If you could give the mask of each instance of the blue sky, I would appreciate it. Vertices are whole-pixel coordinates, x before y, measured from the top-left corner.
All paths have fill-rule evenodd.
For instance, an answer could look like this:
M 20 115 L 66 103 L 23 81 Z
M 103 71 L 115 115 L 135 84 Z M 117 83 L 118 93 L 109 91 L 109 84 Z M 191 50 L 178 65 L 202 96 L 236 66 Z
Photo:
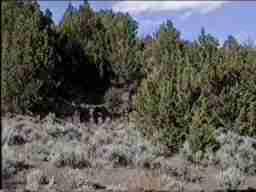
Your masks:
M 255 41 L 256 39 L 256 23 L 254 19 L 256 19 L 256 1 L 193 1 L 188 1 L 89 1 L 91 6 L 96 10 L 113 8 L 114 11 L 129 12 L 139 24 L 139 35 L 145 35 L 154 32 L 158 29 L 159 25 L 168 19 L 172 20 L 177 29 L 181 31 L 183 38 L 191 40 L 196 39 L 202 27 L 205 27 L 206 31 L 217 37 L 222 42 L 227 36 L 231 34 L 233 35 L 242 42 L 246 41 L 249 38 Z M 49 8 L 52 12 L 55 23 L 59 22 L 69 2 L 60 0 L 54 1 L 39 0 L 39 3 L 42 10 Z M 82 1 L 74 0 L 70 2 L 76 7 L 78 7 L 84 2 Z

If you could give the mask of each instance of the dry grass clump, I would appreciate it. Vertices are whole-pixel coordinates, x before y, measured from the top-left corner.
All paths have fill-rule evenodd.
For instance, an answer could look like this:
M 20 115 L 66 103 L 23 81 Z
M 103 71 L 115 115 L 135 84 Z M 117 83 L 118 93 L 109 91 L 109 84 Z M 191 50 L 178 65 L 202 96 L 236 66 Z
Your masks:
M 61 120 L 56 118 L 55 114 L 51 113 L 44 118 L 43 123 L 42 123 L 45 130 L 50 137 L 55 138 L 59 138 L 59 137 L 63 138 L 67 141 L 75 140 L 80 141 L 82 134 L 80 129 L 79 124 L 75 125 L 72 123 L 70 123 L 62 121 Z
M 188 160 L 191 160 L 198 163 L 203 163 L 205 162 L 209 165 L 214 165 L 218 167 L 220 171 L 216 177 L 218 181 L 220 187 L 227 189 L 238 189 L 243 185 L 246 176 L 256 176 L 256 139 L 246 136 L 242 136 L 235 133 L 231 131 L 225 132 L 221 129 L 218 131 L 216 131 L 216 139 L 219 145 L 218 151 L 208 150 L 203 157 L 201 152 L 193 153 L 192 149 L 188 142 L 185 142 L 181 151 L 182 157 Z
M 97 149 L 97 153 L 98 157 L 102 157 L 108 161 L 113 163 L 114 166 L 142 166 L 148 165 L 153 162 L 153 161 L 157 156 L 158 148 L 154 146 L 143 138 L 142 139 L 141 133 L 134 128 L 131 124 L 127 124 L 122 128 L 117 130 L 113 130 L 112 137 L 112 142 L 103 146 L 99 146 Z
M 4 154 L 2 160 L 2 173 L 3 177 L 8 177 L 16 173 L 17 171 L 17 166 L 16 166 L 18 163 L 16 159 L 16 157 L 15 152 L 6 146 L 3 146 L 2 149 L 2 153 Z
M 256 143 L 255 139 L 248 137 L 240 136 L 232 132 L 216 132 L 215 134 L 220 147 L 217 151 L 208 151 L 204 156 L 200 151 L 196 153 L 192 150 L 189 142 L 185 142 L 184 146 L 181 152 L 183 155 L 183 159 L 178 156 L 168 157 L 163 153 L 162 146 L 155 146 L 144 138 L 141 132 L 136 129 L 135 124 L 118 120 L 97 124 L 90 124 L 72 123 L 59 120 L 51 114 L 44 119 L 39 121 L 31 120 L 34 124 L 35 132 L 40 134 L 37 141 L 34 136 L 30 142 L 23 144 L 12 144 L 9 140 L 13 135 L 12 130 L 18 129 L 22 130 L 29 130 L 21 126 L 31 125 L 29 123 L 21 125 L 17 129 L 15 121 L 23 118 L 14 118 L 5 123 L 4 132 L 2 141 L 3 153 L 3 165 L 2 172 L 5 180 L 14 179 L 17 174 L 27 174 L 26 191 L 38 191 L 46 189 L 50 185 L 52 176 L 54 174 L 53 184 L 50 190 L 56 190 L 61 184 L 66 189 L 71 189 L 77 191 L 90 191 L 95 190 L 87 182 L 87 170 L 108 170 L 124 170 L 125 173 L 117 173 L 117 175 L 129 174 L 131 170 L 142 170 L 151 173 L 158 170 L 161 177 L 148 175 L 138 175 L 138 179 L 130 189 L 137 189 L 141 186 L 145 189 L 152 189 L 156 186 L 169 190 L 183 190 L 184 186 L 186 192 L 188 184 L 198 185 L 203 181 L 203 176 L 204 172 L 200 169 L 196 169 L 205 160 L 209 165 L 213 164 L 220 168 L 220 174 L 216 176 L 217 171 L 215 168 L 213 177 L 216 184 L 219 180 L 219 186 L 226 189 L 236 189 L 241 187 L 247 175 L 255 175 L 256 159 Z M 184 160 L 184 157 L 198 164 L 192 166 L 191 162 Z M 9 127 L 7 126 L 9 121 L 14 121 Z M 118 190 L 118 187 L 111 187 L 114 188 Z M 36 169 L 30 169 L 37 166 Z M 173 182 L 170 179 L 175 178 Z M 136 179 L 131 177 L 130 180 Z
M 220 166 L 221 170 L 218 176 L 219 185 L 226 189 L 238 189 L 245 181 L 245 176 L 250 175 L 256 175 L 256 140 L 249 137 L 245 137 L 241 136 L 229 131 L 230 132 L 224 133 L 219 133 L 217 139 L 219 142 L 221 147 L 216 153 L 216 155 L 214 159 L 216 163 Z
M 74 142 L 69 142 L 69 143 L 61 141 L 57 141 L 55 145 L 53 147 L 51 151 L 49 157 L 50 161 L 57 167 L 61 167 L 68 166 L 74 168 L 83 168 L 90 167 L 91 165 L 90 161 L 88 159 L 88 155 L 86 149 L 80 143 Z
M 157 153 L 158 147 L 154 147 L 151 143 L 147 142 L 143 137 L 142 139 L 141 133 L 134 128 L 130 123 L 117 121 L 105 122 L 98 124 L 91 123 L 84 125 L 78 123 L 74 124 L 65 122 L 61 122 L 57 120 L 54 114 L 49 114 L 43 121 L 43 126 L 48 135 L 47 141 L 44 142 L 44 147 L 40 146 L 40 144 L 36 145 L 40 148 L 34 147 L 36 151 L 44 156 L 48 154 L 47 148 L 57 148 L 53 151 L 63 151 L 63 149 L 57 149 L 59 144 L 52 142 L 58 140 L 63 143 L 63 147 L 65 142 L 66 149 L 64 151 L 71 147 L 67 147 L 70 143 L 74 142 L 86 144 L 88 158 L 93 158 L 93 162 L 100 159 L 110 164 L 114 162 L 118 164 L 119 159 L 127 159 L 122 162 L 127 162 L 127 164 L 134 165 L 142 165 L 144 161 L 149 161 L 153 160 Z
M 206 159 L 207 158 L 211 158 L 212 152 L 212 150 L 210 149 L 207 150 L 206 153 L 205 153 L 200 150 L 196 152 L 193 151 L 191 145 L 188 141 L 185 141 L 179 152 L 179 154 L 183 159 L 187 160 L 196 164 L 204 164 Z
M 27 174 L 26 181 L 26 190 L 30 192 L 34 192 L 39 191 L 40 184 L 41 185 L 43 185 L 50 184 L 50 180 L 46 174 L 45 176 L 45 174 L 42 170 L 38 169 L 34 169 L 36 170 L 33 170 Z
M 237 189 L 244 183 L 245 179 L 244 175 L 239 168 L 236 167 L 231 165 L 231 166 L 224 170 L 220 172 L 218 176 L 217 177 L 220 187 L 224 188 L 225 189 Z
M 18 172 L 25 169 L 29 169 L 31 166 L 29 163 L 28 159 L 26 158 L 26 154 L 18 153 L 18 151 L 16 149 L 6 145 L 5 144 L 2 148 L 2 155 L 3 153 L 2 160 L 2 174 L 5 179 L 14 175 Z
M 132 155 L 131 151 L 127 146 L 123 145 L 111 145 L 113 146 L 109 147 L 109 155 L 108 160 L 112 162 L 114 166 L 127 166 L 132 164 Z
M 160 155 L 161 151 L 159 146 L 155 146 L 144 138 L 143 137 L 139 131 L 134 127 L 133 127 L 127 131 L 127 144 L 132 153 L 133 160 L 134 165 L 138 166 L 147 167 L 152 167 L 153 165 L 153 161 Z
M 220 132 L 217 138 L 220 144 L 220 149 L 216 152 L 215 161 L 220 165 L 223 170 L 227 169 L 231 166 L 232 166 L 238 169 L 243 173 L 249 175 L 255 175 L 256 173 L 256 139 L 255 139 L 248 137 L 241 136 L 232 132 L 228 131 L 230 132 L 224 133 Z
M 9 145 L 21 145 L 32 142 L 32 141 L 40 139 L 40 138 L 45 135 L 41 132 L 42 128 L 40 124 L 38 122 L 38 118 L 33 118 L 29 116 L 24 116 L 18 115 L 10 119 L 8 119 L 8 117 L 3 118 L 2 123 L 3 126 L 2 131 L 2 144 L 6 143 Z
M 18 145 L 22 145 L 25 149 L 29 142 L 30 142 L 39 136 L 37 130 L 32 129 L 35 127 L 34 121 L 30 122 L 30 121 L 25 119 L 28 117 L 20 117 L 18 115 L 14 121 L 8 121 L 6 118 L 2 119 L 2 143 L 1 141 L 2 149 L 2 171 L 3 177 L 9 177 L 24 169 L 29 169 L 30 165 L 28 161 L 27 154 L 21 153 L 18 150 Z M 20 119 L 21 121 L 16 122 L 16 119 Z M 27 127 L 25 126 L 28 125 Z

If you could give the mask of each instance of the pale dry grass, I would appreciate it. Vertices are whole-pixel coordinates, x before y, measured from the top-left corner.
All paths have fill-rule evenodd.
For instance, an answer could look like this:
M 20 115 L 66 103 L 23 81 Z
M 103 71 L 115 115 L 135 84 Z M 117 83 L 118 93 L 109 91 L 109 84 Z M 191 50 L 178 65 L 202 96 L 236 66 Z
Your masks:
M 3 179 L 11 179 L 16 177 L 20 172 L 24 173 L 27 180 L 25 184 L 29 190 L 34 191 L 38 188 L 56 192 L 60 188 L 69 191 L 83 191 L 94 192 L 93 184 L 94 176 L 99 174 L 99 170 L 108 173 L 99 176 L 97 181 L 109 190 L 116 191 L 127 191 L 131 192 L 147 190 L 150 191 L 192 191 L 196 191 L 201 190 L 201 183 L 205 183 L 204 188 L 213 188 L 217 186 L 216 182 L 219 172 L 215 167 L 198 169 L 201 164 L 193 165 L 188 161 L 178 155 L 171 157 L 164 156 L 162 148 L 154 145 L 145 139 L 136 129 L 133 123 L 119 120 L 104 122 L 100 124 L 75 122 L 70 122 L 58 119 L 52 114 L 43 119 L 24 116 L 10 117 L 6 117 L 2 119 L 3 127 L 2 143 L 3 151 L 3 168 L 2 170 L 6 177 Z M 254 141 L 246 139 L 242 145 L 239 138 L 235 140 L 236 145 L 228 144 L 234 136 L 230 135 L 224 138 L 224 144 L 218 154 L 211 159 L 214 163 L 219 158 L 218 162 L 224 166 L 233 161 L 235 157 L 239 160 L 237 165 L 242 166 L 244 170 L 249 170 L 253 174 L 255 154 L 252 148 Z M 222 179 L 230 183 L 227 179 L 231 178 L 235 182 L 231 177 L 227 177 L 227 172 L 223 172 Z M 232 156 L 228 154 L 235 152 L 237 149 L 239 153 L 229 161 Z M 92 170 L 93 174 L 88 174 L 86 170 Z M 237 179 L 238 172 L 232 172 Z M 249 183 L 255 183 L 251 177 Z M 103 180 L 110 180 L 105 184 Z M 189 148 L 185 152 L 190 153 Z M 224 156 L 229 158 L 223 159 Z

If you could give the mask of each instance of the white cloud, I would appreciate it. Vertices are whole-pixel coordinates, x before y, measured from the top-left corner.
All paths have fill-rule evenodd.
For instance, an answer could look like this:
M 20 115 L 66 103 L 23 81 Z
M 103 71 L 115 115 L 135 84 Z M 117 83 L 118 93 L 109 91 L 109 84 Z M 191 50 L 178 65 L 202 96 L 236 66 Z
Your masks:
M 180 16 L 180 20 L 185 20 L 193 14 L 193 12 L 192 11 L 188 11 L 186 12 L 182 15 Z
M 156 14 L 162 12 L 170 12 L 174 11 L 179 12 L 190 12 L 184 16 L 189 16 L 194 12 L 198 12 L 202 14 L 206 14 L 217 9 L 222 7 L 224 3 L 227 3 L 224 1 L 161 1 L 120 1 L 113 5 L 113 10 L 117 12 L 119 11 L 122 12 L 127 12 L 131 14 L 131 15 L 138 16 L 145 14 L 151 14 L 149 15 Z

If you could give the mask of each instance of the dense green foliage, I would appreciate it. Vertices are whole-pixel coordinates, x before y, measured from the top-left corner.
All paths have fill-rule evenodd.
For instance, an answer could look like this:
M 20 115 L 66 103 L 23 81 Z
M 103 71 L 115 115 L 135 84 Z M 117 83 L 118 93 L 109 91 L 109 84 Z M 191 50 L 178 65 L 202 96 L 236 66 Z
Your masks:
M 59 74 L 55 80 L 59 82 L 60 84 L 59 88 L 67 94 L 67 90 L 71 90 L 77 87 L 74 92 L 76 94 L 79 89 L 82 95 L 88 95 L 88 93 L 96 92 L 101 96 L 110 86 L 123 86 L 128 82 L 138 80 L 141 76 L 140 67 L 142 55 L 141 42 L 137 36 L 137 24 L 129 15 L 121 14 L 116 14 L 110 11 L 106 11 L 94 12 L 86 1 L 78 10 L 71 5 L 69 5 L 59 26 L 58 25 L 59 36 L 57 40 L 57 49 L 61 59 L 56 65 L 56 70 L 55 74 Z M 102 98 L 96 99 L 92 102 L 101 102 Z M 65 75 L 65 79 L 61 78 Z
M 122 90 L 129 90 L 130 85 L 139 85 L 135 98 L 135 115 L 137 125 L 146 137 L 166 145 L 172 151 L 176 151 L 186 139 L 191 145 L 194 152 L 217 147 L 215 131 L 220 128 L 233 131 L 246 136 L 256 136 L 256 49 L 252 43 L 240 44 L 233 36 L 229 36 L 222 46 L 216 38 L 202 30 L 197 40 L 193 42 L 182 40 L 180 33 L 169 20 L 161 25 L 159 29 L 155 34 L 144 39 L 140 39 L 137 34 L 138 25 L 132 17 L 126 14 L 109 11 L 94 11 L 86 0 L 78 10 L 70 4 L 58 26 L 53 24 L 50 11 L 41 12 L 37 3 L 18 0 L 4 1 L 1 8 L 2 14 L 2 55 L 1 59 L 2 65 L 2 111 L 25 112 L 32 110 L 35 105 L 41 109 L 52 104 L 47 103 L 50 98 L 61 98 L 89 103 L 111 102 L 114 107 L 118 106 L 117 102 L 122 102 Z
M 51 49 L 49 41 L 49 34 L 48 30 L 50 23 L 47 23 L 44 17 L 36 3 L 30 2 L 23 3 L 22 1 L 4 1 L 1 6 L 2 16 L 2 25 L 1 29 L 2 39 L 2 54 L 1 58 L 2 68 L 2 84 L 1 88 L 2 96 L 2 105 L 4 110 L 15 111 L 24 111 L 26 107 L 28 110 L 33 103 L 38 103 L 44 95 L 39 93 L 41 90 L 44 81 L 47 81 L 48 77 L 48 73 L 51 69 L 50 63 L 51 55 Z
M 110 64 L 113 75 L 112 82 L 114 84 L 122 84 L 138 78 L 141 76 L 142 52 L 142 42 L 138 39 L 137 34 L 137 29 L 138 27 L 136 22 L 128 15 L 122 14 L 120 13 L 116 14 L 111 11 L 101 11 L 98 15 L 102 18 L 102 22 L 104 25 L 106 30 L 105 37 L 105 43 L 106 47 L 104 48 L 104 52 L 106 55 L 107 59 Z
M 218 41 L 208 33 L 207 35 L 203 29 L 197 41 L 192 43 L 182 41 L 179 36 L 179 32 L 175 29 L 170 21 L 160 27 L 157 37 L 147 50 L 151 55 L 145 63 L 145 68 L 148 72 L 148 76 L 143 81 L 138 94 L 136 103 L 139 126 L 143 131 L 145 135 L 167 145 L 172 150 L 177 150 L 185 140 L 189 141 L 194 152 L 201 150 L 202 151 L 209 147 L 217 147 L 215 137 L 215 130 L 221 127 L 227 130 L 231 130 L 240 133 L 241 135 L 256 136 L 256 71 L 256 65 L 255 48 L 240 45 L 231 37 L 225 42 L 223 47 L 220 47 Z

